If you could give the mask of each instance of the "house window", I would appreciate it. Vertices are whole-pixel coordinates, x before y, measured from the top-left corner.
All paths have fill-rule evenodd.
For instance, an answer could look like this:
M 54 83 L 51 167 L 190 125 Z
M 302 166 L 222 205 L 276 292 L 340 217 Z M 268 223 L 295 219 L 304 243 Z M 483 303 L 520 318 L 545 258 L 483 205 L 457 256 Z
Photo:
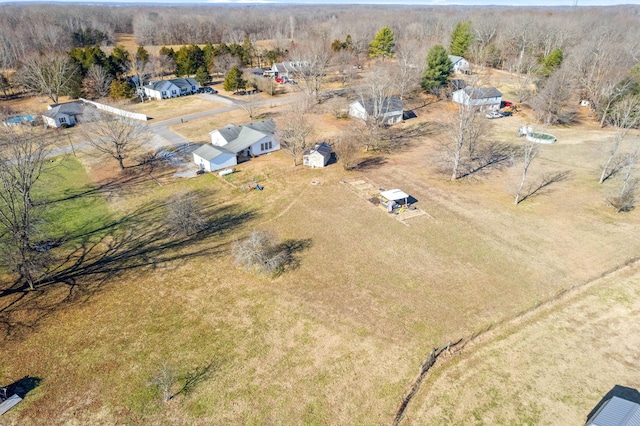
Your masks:
M 196 86 L 192 86 L 192 91 L 196 91 L 196 89 L 197 91 Z
M 272 143 L 270 140 L 268 143 L 268 149 L 272 149 Z
M 66 123 L 66 118 L 64 117 L 60 117 L 59 120 L 60 123 Z
M 261 143 L 261 148 L 260 146 L 261 151 L 265 151 L 265 144 L 263 143 Z
M 172 95 L 175 95 L 176 94 L 176 90 L 172 90 Z
M 166 95 L 166 91 L 162 91 L 162 97 L 165 97 Z

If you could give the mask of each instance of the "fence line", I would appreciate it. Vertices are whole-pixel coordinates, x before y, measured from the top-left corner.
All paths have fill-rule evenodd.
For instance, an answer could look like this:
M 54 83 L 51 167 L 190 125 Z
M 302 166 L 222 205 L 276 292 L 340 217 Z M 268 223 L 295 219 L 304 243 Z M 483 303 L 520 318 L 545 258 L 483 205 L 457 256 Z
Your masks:
M 114 114 L 146 122 L 149 118 L 144 114 L 140 113 L 136 113 L 124 110 L 107 105 L 92 101 L 81 98 L 79 99 L 84 102 L 93 105 L 97 108 L 108 112 Z
M 464 339 L 460 339 L 454 343 L 450 342 L 447 344 L 438 348 L 434 348 L 429 355 L 421 365 L 419 374 L 408 392 L 403 399 L 397 411 L 392 423 L 393 426 L 398 426 L 403 417 L 407 407 L 411 400 L 419 389 L 424 378 L 429 370 L 436 362 L 438 358 L 443 352 L 447 351 L 452 347 L 461 343 Z

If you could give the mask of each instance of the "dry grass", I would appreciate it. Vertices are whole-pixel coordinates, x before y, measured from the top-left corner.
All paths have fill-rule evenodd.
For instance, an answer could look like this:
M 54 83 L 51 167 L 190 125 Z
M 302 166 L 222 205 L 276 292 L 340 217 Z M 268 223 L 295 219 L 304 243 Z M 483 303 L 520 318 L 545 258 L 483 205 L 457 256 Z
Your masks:
M 156 122 L 196 113 L 223 108 L 225 104 L 206 99 L 197 95 L 192 95 L 168 99 L 158 100 L 153 100 L 142 103 L 135 103 L 122 105 L 121 108 L 130 111 L 146 114 L 151 121 Z
M 404 424 L 460 424 L 472 421 L 477 424 L 574 424 L 585 421 L 587 416 L 600 400 L 616 385 L 634 388 L 640 388 L 640 375 L 635 367 L 638 362 L 637 346 L 640 329 L 635 318 L 640 307 L 639 269 L 634 267 L 599 281 L 587 290 L 563 301 L 551 311 L 528 319 L 524 325 L 497 334 L 487 343 L 444 365 L 418 396 L 419 402 L 407 414 Z
M 196 191 L 209 217 L 222 228 L 191 243 L 157 250 L 151 241 L 132 253 L 142 264 L 109 274 L 79 277 L 68 299 L 69 287 L 55 288 L 32 301 L 51 306 L 37 323 L 29 309 L 11 313 L 11 324 L 35 324 L 5 339 L 0 348 L 5 363 L 0 371 L 2 384 L 29 375 L 44 379 L 21 405 L 6 415 L 6 424 L 37 424 L 45 417 L 53 423 L 212 424 L 387 424 L 420 365 L 433 346 L 464 336 L 526 309 L 568 287 L 588 279 L 640 253 L 640 240 L 629 238 L 639 225 L 638 214 L 616 215 L 604 206 L 601 187 L 593 183 L 600 159 L 598 147 L 607 136 L 596 129 L 588 133 L 592 142 L 572 140 L 569 132 L 545 150 L 532 176 L 547 170 L 571 170 L 575 177 L 516 207 L 508 193 L 515 168 L 452 184 L 436 170 L 435 159 L 442 136 L 435 131 L 441 103 L 420 110 L 417 118 L 395 127 L 401 131 L 426 123 L 397 153 L 385 154 L 371 167 L 346 174 L 338 164 L 322 170 L 290 167 L 290 159 L 281 151 L 238 165 L 238 182 L 261 176 L 265 191 L 239 192 L 212 174 L 161 186 L 147 175 L 102 195 L 115 214 L 128 217 L 184 189 Z M 265 229 L 311 246 L 296 253 L 301 265 L 277 278 L 259 277 L 233 267 L 229 254 L 230 242 L 256 229 Z M 362 175 L 386 189 L 399 187 L 414 196 L 429 215 L 407 220 L 408 226 L 388 218 L 385 212 L 353 194 L 340 180 Z M 185 373 L 213 364 L 208 376 L 190 391 L 164 405 L 147 383 L 164 359 Z M 240 111 L 178 125 L 175 130 L 195 140 L 207 141 L 207 132 L 228 122 L 246 123 L 246 113 Z M 131 226 L 139 226 L 145 239 L 162 234 L 162 208 L 140 216 Z M 322 113 L 315 121 L 319 139 L 339 134 L 350 123 Z M 112 173 L 99 164 L 87 165 L 93 181 L 99 184 Z M 515 120 L 502 119 L 488 124 L 506 137 Z M 107 237 L 100 247 L 117 247 L 118 234 Z

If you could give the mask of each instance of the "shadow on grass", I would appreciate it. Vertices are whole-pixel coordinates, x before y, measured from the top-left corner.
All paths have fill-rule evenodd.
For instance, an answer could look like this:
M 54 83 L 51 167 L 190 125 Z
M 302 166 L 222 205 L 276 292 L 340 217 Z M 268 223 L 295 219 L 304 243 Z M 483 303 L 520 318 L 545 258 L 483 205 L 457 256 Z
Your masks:
M 524 195 L 519 200 L 518 204 L 522 202 L 535 196 L 539 196 L 547 194 L 551 191 L 551 185 L 565 181 L 571 177 L 572 173 L 569 171 L 562 171 L 564 172 L 550 173 L 545 175 L 539 180 L 530 186 L 524 191 Z
M 312 239 L 302 239 L 298 240 L 294 239 L 288 239 L 276 246 L 275 251 L 282 252 L 284 256 L 284 260 L 279 268 L 275 272 L 274 276 L 279 276 L 286 272 L 298 269 L 300 265 L 300 261 L 298 254 L 303 251 L 306 250 L 312 246 Z
M 9 396 L 16 394 L 24 399 L 26 395 L 40 385 L 42 379 L 38 377 L 25 376 L 20 379 L 6 386 L 6 395 Z
M 22 330 L 33 328 L 44 318 L 63 305 L 89 298 L 107 284 L 131 271 L 150 272 L 160 267 L 170 266 L 177 261 L 181 264 L 195 258 L 218 255 L 227 250 L 226 242 L 209 240 L 241 226 L 256 216 L 255 211 L 242 211 L 235 205 L 212 208 L 206 219 L 206 224 L 203 230 L 192 236 L 175 235 L 165 223 L 165 203 L 150 203 L 123 218 L 111 221 L 102 226 L 82 229 L 67 237 L 63 245 L 55 249 L 58 261 L 47 270 L 44 277 L 31 292 L 22 280 L 0 284 L 3 288 L 0 292 L 0 328 L 6 337 L 19 335 Z
M 388 160 L 383 156 L 373 156 L 362 160 L 353 169 L 361 171 L 374 169 L 379 167 L 385 164 Z

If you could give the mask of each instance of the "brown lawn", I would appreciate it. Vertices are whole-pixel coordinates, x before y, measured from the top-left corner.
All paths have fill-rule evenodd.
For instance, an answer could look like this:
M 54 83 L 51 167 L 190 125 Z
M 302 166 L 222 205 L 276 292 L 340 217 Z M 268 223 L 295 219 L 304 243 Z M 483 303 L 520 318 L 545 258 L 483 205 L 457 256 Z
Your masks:
M 603 193 L 614 188 L 615 181 L 597 185 L 598 169 L 610 132 L 585 123 L 576 129 L 551 128 L 559 142 L 544 148 L 530 172 L 532 181 L 548 172 L 569 171 L 569 179 L 550 186 L 546 192 L 515 207 L 510 193 L 518 174 L 518 165 L 451 184 L 439 169 L 439 146 L 444 137 L 437 131 L 443 104 L 438 102 L 416 110 L 418 117 L 393 128 L 408 135 L 403 148 L 391 153 L 368 154 L 369 166 L 347 173 L 337 163 L 325 169 L 294 168 L 285 152 L 272 153 L 239 165 L 233 179 L 239 183 L 259 178 L 265 190 L 241 192 L 212 174 L 161 186 L 145 172 L 102 195 L 112 211 L 125 217 L 130 234 L 109 233 L 94 250 L 122 260 L 102 271 L 77 275 L 74 287 L 64 286 L 26 295 L 25 309 L 5 308 L 2 318 L 13 330 L 0 345 L 2 384 L 28 375 L 42 380 L 21 405 L 4 416 L 5 424 L 87 424 L 388 424 L 424 358 L 434 346 L 477 332 L 554 297 L 559 291 L 586 282 L 640 254 L 640 240 L 631 238 L 640 222 L 637 212 L 617 215 L 605 205 Z M 299 265 L 276 278 L 260 276 L 234 266 L 230 254 L 231 242 L 256 229 L 270 230 L 297 246 Z M 180 190 L 195 191 L 213 227 L 187 243 L 176 243 L 164 228 L 164 201 Z M 350 191 L 342 181 L 362 176 L 386 189 L 399 188 L 413 195 L 427 215 L 401 223 Z M 175 368 L 184 384 L 187 376 L 199 379 L 166 404 L 149 383 L 164 362 Z M 241 111 L 175 126 L 184 136 L 205 142 L 209 131 L 228 122 L 249 122 Z M 488 122 L 496 139 L 517 145 L 517 125 L 530 119 L 525 114 Z M 320 112 L 314 118 L 317 140 L 339 136 L 350 123 Z M 431 393 L 418 395 L 410 418 L 418 425 L 433 417 L 424 408 L 436 397 Z M 91 182 L 104 183 L 118 175 L 98 162 L 86 162 Z M 595 396 L 589 392 L 575 407 L 589 407 Z M 287 117 L 269 109 L 278 123 Z M 14 295 L 1 301 L 7 304 L 19 296 Z

